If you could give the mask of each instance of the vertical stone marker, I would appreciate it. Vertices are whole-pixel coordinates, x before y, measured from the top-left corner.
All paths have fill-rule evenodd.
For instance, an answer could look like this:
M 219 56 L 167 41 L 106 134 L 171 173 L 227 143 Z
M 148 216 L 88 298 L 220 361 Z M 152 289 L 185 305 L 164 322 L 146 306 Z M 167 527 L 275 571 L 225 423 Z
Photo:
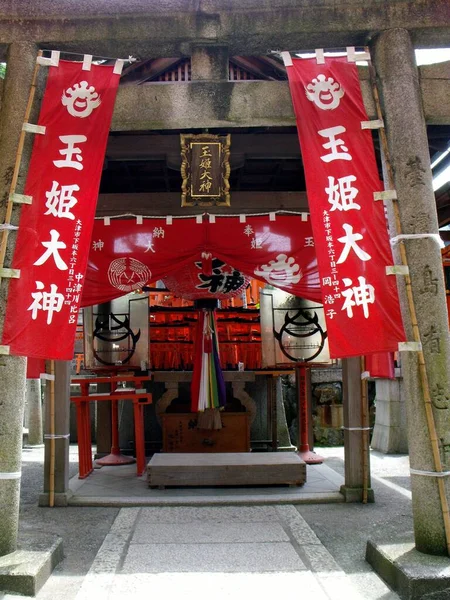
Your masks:
M 419 85 L 419 76 L 411 40 L 407 30 L 393 29 L 380 33 L 373 41 L 372 54 L 377 74 L 395 186 L 397 193 L 403 234 L 412 234 L 417 237 L 404 241 L 405 245 L 419 329 L 424 355 L 443 471 L 450 471 L 450 422 L 449 343 L 447 309 L 440 249 L 437 242 L 438 224 L 426 130 Z M 430 554 L 447 554 L 447 547 L 442 509 L 438 489 L 438 478 L 431 475 L 435 470 L 416 352 L 403 352 L 401 358 L 405 386 L 408 423 L 408 440 L 412 473 L 412 497 L 416 550 Z M 404 292 L 401 298 L 403 317 L 409 341 L 413 341 L 411 321 Z M 449 497 L 450 477 L 444 477 L 447 501 Z
M 26 385 L 27 387 L 26 392 L 28 416 L 28 443 L 30 446 L 43 444 L 42 408 L 41 397 L 41 383 L 40 379 L 26 379 Z

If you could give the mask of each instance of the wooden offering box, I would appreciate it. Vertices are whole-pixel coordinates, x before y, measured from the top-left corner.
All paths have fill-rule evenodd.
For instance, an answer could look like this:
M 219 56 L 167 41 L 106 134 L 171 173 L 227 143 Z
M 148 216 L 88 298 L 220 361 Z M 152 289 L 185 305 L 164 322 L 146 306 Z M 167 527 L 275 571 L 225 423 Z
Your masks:
M 228 412 L 221 413 L 222 429 L 218 430 L 197 429 L 197 413 L 171 413 L 161 415 L 163 427 L 163 453 L 211 453 L 234 452 L 250 452 L 250 432 L 249 415 L 245 412 L 232 413 Z

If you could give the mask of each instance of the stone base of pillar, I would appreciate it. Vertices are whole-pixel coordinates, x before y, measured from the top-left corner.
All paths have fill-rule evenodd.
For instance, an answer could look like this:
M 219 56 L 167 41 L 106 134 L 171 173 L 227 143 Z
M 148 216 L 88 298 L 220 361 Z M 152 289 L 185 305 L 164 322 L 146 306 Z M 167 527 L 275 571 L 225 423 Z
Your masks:
M 416 600 L 428 598 L 444 599 L 450 597 L 450 572 L 448 567 L 449 559 L 445 556 L 434 556 L 416 551 L 412 536 L 410 542 L 396 540 L 394 545 L 389 539 L 384 543 L 368 540 L 366 550 L 366 560 L 374 569 L 393 589 L 403 600 Z
M 35 596 L 47 580 L 56 566 L 63 560 L 64 556 L 62 539 L 52 535 L 39 533 L 35 534 L 27 531 L 23 538 L 19 534 L 18 549 L 14 552 L 0 557 L 0 588 L 3 592 L 31 596 Z
M 72 491 L 68 491 L 64 493 L 54 493 L 54 506 L 61 507 L 68 507 L 70 498 L 74 495 Z M 49 493 L 41 493 L 39 496 L 38 505 L 41 507 L 47 507 L 50 505 L 49 498 Z
M 360 504 L 363 500 L 363 487 L 351 487 L 343 485 L 340 488 L 340 492 L 344 497 L 346 503 L 354 503 L 359 502 Z M 375 500 L 374 495 L 374 490 L 370 487 L 367 491 L 367 501 L 372 504 Z
M 40 444 L 29 444 L 28 441 L 28 435 L 25 431 L 23 437 L 23 443 L 22 448 L 25 449 L 42 449 L 46 448 L 44 443 Z

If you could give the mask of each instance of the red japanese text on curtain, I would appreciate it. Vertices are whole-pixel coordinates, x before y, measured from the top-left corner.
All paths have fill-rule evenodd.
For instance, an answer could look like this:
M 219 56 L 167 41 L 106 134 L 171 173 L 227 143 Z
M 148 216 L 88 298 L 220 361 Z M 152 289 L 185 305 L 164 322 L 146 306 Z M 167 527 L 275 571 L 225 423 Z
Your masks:
M 83 288 L 99 185 L 107 140 L 120 73 L 120 68 L 92 64 L 90 70 L 83 70 L 83 62 L 60 61 L 58 65 L 49 67 L 47 84 L 38 123 L 42 133 L 36 133 L 24 194 L 32 196 L 32 204 L 22 208 L 17 241 L 12 267 L 20 270 L 20 279 L 11 280 L 2 343 L 10 346 L 10 353 L 32 357 L 68 360 L 72 358 L 78 312 Z
M 308 197 L 327 325 L 330 353 L 333 358 L 362 355 L 378 351 L 394 351 L 405 338 L 400 311 L 395 276 L 386 275 L 386 266 L 393 264 L 383 204 L 374 200 L 374 193 L 383 189 L 379 178 L 370 129 L 363 129 L 361 123 L 368 121 L 360 89 L 357 67 L 344 58 L 326 59 L 325 64 L 317 64 L 316 59 L 293 59 L 287 70 L 304 163 Z

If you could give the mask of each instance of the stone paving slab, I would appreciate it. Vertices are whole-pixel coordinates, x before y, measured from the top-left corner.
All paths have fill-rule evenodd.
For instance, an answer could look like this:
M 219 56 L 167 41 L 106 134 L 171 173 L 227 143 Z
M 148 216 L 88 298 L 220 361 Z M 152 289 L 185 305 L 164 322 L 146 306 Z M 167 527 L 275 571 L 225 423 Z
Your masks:
M 267 523 L 263 526 L 259 523 L 221 523 L 205 521 L 198 521 L 193 523 L 161 524 L 147 524 L 145 528 L 137 527 L 131 540 L 132 544 L 148 544 L 156 540 L 158 544 L 174 543 L 181 544 L 197 543 L 195 544 L 212 543 L 220 544 L 227 543 L 245 543 L 251 540 L 256 543 L 290 541 L 282 526 L 277 523 Z
M 229 543 L 217 544 L 145 544 L 136 544 L 130 545 L 121 573 L 193 572 L 217 572 L 221 573 L 236 572 L 280 572 L 306 570 L 305 566 L 291 544 L 283 542 L 259 543 L 250 542 L 245 544 L 233 544 Z
M 330 600 L 328 596 L 312 573 L 306 571 L 285 573 L 172 573 L 120 575 L 116 577 L 115 588 L 116 597 L 121 600 L 147 600 L 151 598 L 181 598 L 185 600 L 239 600 L 244 599 L 273 600 L 283 595 L 302 598 L 304 600 Z M 104 600 L 96 595 L 94 600 Z M 344 600 L 344 596 L 339 599 Z
M 345 574 L 343 572 L 341 576 L 326 577 L 320 576 L 320 582 L 329 600 L 362 600 L 360 595 L 353 586 Z
M 276 507 L 272 506 L 242 506 L 238 507 L 234 506 L 214 506 L 210 507 L 164 507 L 146 508 L 141 510 L 139 517 L 138 525 L 141 526 L 152 523 L 190 523 L 196 521 L 221 522 L 223 523 L 242 522 L 278 522 L 279 518 Z
M 295 507 L 291 505 L 280 506 L 276 509 L 280 519 L 284 521 L 288 526 L 295 541 L 299 544 L 320 544 L 320 541 L 299 513 Z
M 305 544 L 301 546 L 299 554 L 303 557 L 305 564 L 307 564 L 313 572 L 320 574 L 321 577 L 329 575 L 343 574 L 343 571 L 336 561 L 326 549 L 320 544 L 320 543 L 315 545 Z

